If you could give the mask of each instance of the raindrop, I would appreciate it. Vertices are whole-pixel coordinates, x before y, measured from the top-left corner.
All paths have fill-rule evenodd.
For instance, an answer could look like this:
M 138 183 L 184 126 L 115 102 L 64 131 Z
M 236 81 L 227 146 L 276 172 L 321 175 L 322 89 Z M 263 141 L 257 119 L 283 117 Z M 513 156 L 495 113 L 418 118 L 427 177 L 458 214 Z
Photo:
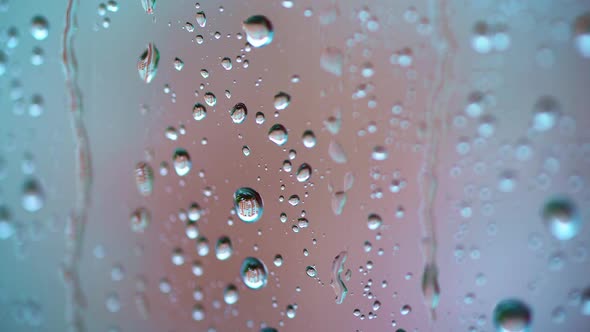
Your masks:
M 284 145 L 288 140 L 288 136 L 286 128 L 283 125 L 279 124 L 275 124 L 269 129 L 268 136 L 269 140 L 280 146 Z
M 267 45 L 271 43 L 273 39 L 274 35 L 274 31 L 271 23 L 265 16 L 259 15 L 255 15 L 250 17 L 244 21 L 242 27 L 246 34 L 247 40 L 253 47 L 262 47 Z
M 226 287 L 223 294 L 225 303 L 229 305 L 235 304 L 238 300 L 239 299 L 239 295 L 237 287 L 232 284 L 230 284 L 226 286 Z
M 196 103 L 193 108 L 192 114 L 194 119 L 198 121 L 200 121 L 204 119 L 206 117 L 207 113 L 206 107 L 202 104 L 200 103 Z
M 542 213 L 542 217 L 546 226 L 548 227 L 550 232 L 556 239 L 564 241 L 569 240 L 576 236 L 579 232 L 582 226 L 580 217 L 577 208 L 570 199 L 563 197 L 557 197 L 548 201 L 543 208 Z
M 370 230 L 377 230 L 382 224 L 382 220 L 380 216 L 376 214 L 370 214 L 368 217 L 367 221 L 367 225 Z
M 287 108 L 289 106 L 291 98 L 290 95 L 284 92 L 280 92 L 274 96 L 274 106 L 276 110 L 283 110 Z
M 240 124 L 244 122 L 247 116 L 247 108 L 245 104 L 241 103 L 237 103 L 230 111 L 230 115 L 233 122 L 233 123 Z
M 192 163 L 189 155 L 187 151 L 181 148 L 175 150 L 173 157 L 173 165 L 176 172 L 178 176 L 184 176 L 188 174 L 192 167 Z
M 298 182 L 305 182 L 309 180 L 311 176 L 312 172 L 312 170 L 311 166 L 306 163 L 302 163 L 299 167 L 297 171 L 296 176 Z
M 310 277 L 312 278 L 316 278 L 317 276 L 317 271 L 315 267 L 316 266 L 307 266 L 306 270 L 306 274 Z
M 234 207 L 240 220 L 241 220 L 247 223 L 253 223 L 258 221 L 261 217 L 263 213 L 263 202 L 261 196 L 254 189 L 243 187 L 236 190 L 233 197 L 234 203 Z
M 506 299 L 498 303 L 494 309 L 493 316 L 493 322 L 496 329 L 502 332 L 523 332 L 530 331 L 530 327 L 532 318 L 531 311 L 527 305 L 519 300 L 515 299 Z
M 195 17 L 197 24 L 201 27 L 205 27 L 207 22 L 206 16 L 204 12 L 202 11 L 196 13 L 196 17 Z
M 230 258 L 233 252 L 233 249 L 230 238 L 226 236 L 223 236 L 218 239 L 216 246 L 216 255 L 217 259 L 222 260 L 226 260 Z
M 222 67 L 226 70 L 231 70 L 233 65 L 232 64 L 231 59 L 228 57 L 224 57 L 221 62 Z
M 140 78 L 146 83 L 149 83 L 153 80 L 157 73 L 160 56 L 159 52 L 157 48 L 153 43 L 149 43 L 146 50 L 142 54 L 140 57 L 137 65 Z
M 316 143 L 316 138 L 314 133 L 310 130 L 306 130 L 303 134 L 302 136 L 302 140 L 303 144 L 306 148 L 311 148 L 315 147 Z
M 240 273 L 242 280 L 247 287 L 254 290 L 260 289 L 266 286 L 267 282 L 268 274 L 267 269 L 263 262 L 256 258 L 252 257 L 246 257 L 243 262 L 240 269 Z
M 558 102 L 553 97 L 549 96 L 542 96 L 537 102 L 534 107 L 533 114 L 533 122 L 532 126 L 535 130 L 540 132 L 545 131 L 552 129 L 555 125 L 560 112 L 559 109 L 560 108 Z
M 43 191 L 39 182 L 35 179 L 29 179 L 24 182 L 23 189 L 22 201 L 21 202 L 24 209 L 29 212 L 37 212 L 43 207 L 45 199 Z
M 31 29 L 31 34 L 36 40 L 40 41 L 46 39 L 48 35 L 49 31 L 49 25 L 45 17 L 41 16 L 36 16 L 32 18 Z
M 181 71 L 182 70 L 184 66 L 184 62 L 179 58 L 175 58 L 174 62 L 173 63 L 174 67 L 177 71 Z

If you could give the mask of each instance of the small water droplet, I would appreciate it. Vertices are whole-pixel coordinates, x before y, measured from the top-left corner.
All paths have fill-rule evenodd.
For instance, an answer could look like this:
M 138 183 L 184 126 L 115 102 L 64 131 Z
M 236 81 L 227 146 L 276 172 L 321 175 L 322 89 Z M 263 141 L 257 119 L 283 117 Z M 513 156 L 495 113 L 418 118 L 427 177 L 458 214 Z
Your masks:
M 230 115 L 233 122 L 233 123 L 240 124 L 244 122 L 247 116 L 247 108 L 245 104 L 241 103 L 237 103 L 230 111 Z
M 42 16 L 36 16 L 32 18 L 31 29 L 31 34 L 36 40 L 40 41 L 46 39 L 49 33 L 49 25 L 46 18 Z
M 522 301 L 515 299 L 504 299 L 495 306 L 493 314 L 493 322 L 496 329 L 503 332 L 525 332 L 530 331 L 530 327 L 532 318 L 531 312 L 528 306 Z
M 576 236 L 580 231 L 582 224 L 577 208 L 571 200 L 565 197 L 556 197 L 548 201 L 543 208 L 542 213 L 542 217 L 546 226 L 548 227 L 550 232 L 556 239 L 564 241 L 569 240 Z

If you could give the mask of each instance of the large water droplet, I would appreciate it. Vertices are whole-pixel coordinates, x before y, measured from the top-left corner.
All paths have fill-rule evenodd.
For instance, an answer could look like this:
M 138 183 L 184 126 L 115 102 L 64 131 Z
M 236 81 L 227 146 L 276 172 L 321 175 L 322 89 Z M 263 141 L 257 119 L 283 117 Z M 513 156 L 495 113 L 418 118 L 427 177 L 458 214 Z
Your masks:
M 207 22 L 206 16 L 204 12 L 202 11 L 198 12 L 197 12 L 195 17 L 197 24 L 201 27 L 205 27 Z
M 268 137 L 271 141 L 280 146 L 284 145 L 288 140 L 288 134 L 286 129 L 283 125 L 279 124 L 274 124 L 269 130 Z
M 31 34 L 35 39 L 40 41 L 46 39 L 48 35 L 49 31 L 49 25 L 45 17 L 41 16 L 36 16 L 32 18 L 31 29 Z
M 245 104 L 241 103 L 237 103 L 230 111 L 230 115 L 232 119 L 233 123 L 240 124 L 244 122 L 247 116 L 247 108 Z
M 274 96 L 274 106 L 276 110 L 282 110 L 286 109 L 289 105 L 291 100 L 290 95 L 284 92 L 280 92 Z
M 264 263 L 260 260 L 256 258 L 252 257 L 247 257 L 243 262 L 240 269 L 240 273 L 242 280 L 247 287 L 254 290 L 263 288 L 267 283 L 268 274 L 267 269 Z
M 192 114 L 194 119 L 198 121 L 200 121 L 204 119 L 206 117 L 207 113 L 206 108 L 203 104 L 199 103 L 196 103 L 193 108 Z
M 253 47 L 262 47 L 267 45 L 271 43 L 273 39 L 274 33 L 273 29 L 272 24 L 265 16 L 259 15 L 255 15 L 250 17 L 243 22 L 242 28 L 246 32 L 247 40 Z
M 247 223 L 252 223 L 258 221 L 261 217 L 263 213 L 263 202 L 261 196 L 255 190 L 246 187 L 242 187 L 235 192 L 233 197 L 234 201 L 234 207 L 239 218 L 241 220 Z
M 305 182 L 309 180 L 311 176 L 312 172 L 312 170 L 311 166 L 306 163 L 302 163 L 304 164 L 301 164 L 297 171 L 296 176 L 298 182 Z
M 580 231 L 582 224 L 577 208 L 570 199 L 563 197 L 557 197 L 548 201 L 543 208 L 542 213 L 542 217 L 546 226 L 548 227 L 552 235 L 559 240 L 565 241 L 575 237 Z
M 530 328 L 532 316 L 529 307 L 522 301 L 515 299 L 505 299 L 498 303 L 495 308 L 493 314 L 493 322 L 495 327 L 498 332 L 526 332 L 530 331 Z
M 142 54 L 140 57 L 137 65 L 140 78 L 146 83 L 149 83 L 153 80 L 157 73 L 160 56 L 159 52 L 157 48 L 154 43 L 149 43 L 146 50 Z
M 175 150 L 173 157 L 173 162 L 174 168 L 178 176 L 184 176 L 188 174 L 192 167 L 192 163 L 189 155 L 187 151 L 181 148 Z

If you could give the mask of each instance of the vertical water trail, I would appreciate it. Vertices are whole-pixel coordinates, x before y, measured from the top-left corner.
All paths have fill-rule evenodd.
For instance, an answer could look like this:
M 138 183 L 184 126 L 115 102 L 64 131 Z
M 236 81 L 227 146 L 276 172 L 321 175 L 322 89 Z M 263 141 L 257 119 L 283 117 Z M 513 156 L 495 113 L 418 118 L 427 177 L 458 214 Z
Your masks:
M 83 110 L 81 92 L 78 84 L 77 63 L 73 46 L 74 39 L 77 28 L 77 14 L 78 0 L 68 0 L 66 12 L 66 19 L 62 37 L 62 63 L 69 106 L 70 119 L 75 143 L 76 165 L 76 188 L 75 192 L 76 198 L 74 208 L 66 222 L 65 237 L 65 251 L 62 269 L 62 275 L 64 283 L 66 299 L 65 316 L 69 331 L 80 331 L 84 329 L 82 315 L 85 303 L 79 280 L 79 265 L 83 243 L 84 232 L 87 219 L 87 211 L 90 201 L 91 173 L 91 160 L 87 134 L 82 117 Z
M 439 149 L 438 144 L 447 133 L 445 112 L 452 92 L 451 83 L 453 79 L 453 61 L 457 46 L 449 25 L 447 9 L 447 0 L 429 0 L 430 17 L 433 25 L 432 46 L 436 53 L 437 59 L 435 68 L 432 92 L 425 109 L 425 119 L 426 125 L 424 139 L 422 167 L 417 179 L 420 187 L 421 201 L 419 211 L 419 216 L 423 234 L 422 250 L 424 257 L 425 265 L 422 277 L 422 289 L 425 303 L 431 311 L 432 320 L 436 319 L 436 310 L 439 301 L 440 291 L 438 280 L 438 265 L 436 260 L 438 240 L 437 241 L 435 207 L 438 184 L 437 172 Z

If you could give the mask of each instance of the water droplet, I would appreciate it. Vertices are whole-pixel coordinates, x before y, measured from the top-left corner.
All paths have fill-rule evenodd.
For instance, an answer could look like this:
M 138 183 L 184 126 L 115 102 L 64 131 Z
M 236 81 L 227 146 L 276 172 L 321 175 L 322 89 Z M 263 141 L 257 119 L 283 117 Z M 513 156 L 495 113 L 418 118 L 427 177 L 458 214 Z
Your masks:
M 515 299 L 505 299 L 498 303 L 494 309 L 493 316 L 493 322 L 496 329 L 502 332 L 525 332 L 530 331 L 531 320 L 532 316 L 529 307 L 522 301 Z
M 202 104 L 200 103 L 196 103 L 193 108 L 192 114 L 194 119 L 198 121 L 200 121 L 204 119 L 206 117 L 207 113 L 206 107 Z
M 312 278 L 316 278 L 317 276 L 317 269 L 316 271 L 315 266 L 307 266 L 306 270 L 306 274 L 310 277 Z
M 240 269 L 240 273 L 242 280 L 247 287 L 254 290 L 263 288 L 267 283 L 268 274 L 267 269 L 264 263 L 260 260 L 256 258 L 252 257 L 247 257 L 243 262 Z
M 271 23 L 265 16 L 259 15 L 255 15 L 250 17 L 244 21 L 242 27 L 246 34 L 247 40 L 253 47 L 262 47 L 267 45 L 271 43 L 273 39 L 274 35 L 274 31 Z
M 243 146 L 242 151 L 242 152 L 244 156 L 249 156 L 251 153 L 251 151 L 249 147 L 247 146 Z
M 264 113 L 260 112 L 258 112 L 257 111 L 255 120 L 258 125 L 260 125 L 264 123 L 265 121 L 265 117 Z
M 348 290 L 342 279 L 342 274 L 344 270 L 344 264 L 347 258 L 347 251 L 342 251 L 335 257 L 332 263 L 332 278 L 330 282 L 330 285 L 333 289 L 336 295 L 335 300 L 336 304 L 341 304 L 344 300 L 348 292 Z
M 201 321 L 205 319 L 205 311 L 202 305 L 201 304 L 197 304 L 193 307 L 192 316 L 193 320 L 197 321 Z
M 408 315 L 411 311 L 412 309 L 410 305 L 405 305 L 401 308 L 400 313 L 403 315 Z
M 217 259 L 222 260 L 226 260 L 230 258 L 233 252 L 233 249 L 230 238 L 226 236 L 223 236 L 218 239 L 216 246 L 216 255 Z
M 371 155 L 373 160 L 380 161 L 386 160 L 388 157 L 388 152 L 385 147 L 381 146 L 375 146 L 373 149 L 372 153 Z
M 233 197 L 234 201 L 234 207 L 240 220 L 241 220 L 247 223 L 253 223 L 258 221 L 261 217 L 263 213 L 263 202 L 261 196 L 255 190 L 246 187 L 242 187 L 235 192 Z
M 140 57 L 137 65 L 140 78 L 146 83 L 150 83 L 155 77 L 157 73 L 160 56 L 159 52 L 157 48 L 154 43 L 149 43 L 146 50 L 142 54 Z
M 213 93 L 209 92 L 208 92 L 204 94 L 204 99 L 207 105 L 211 106 L 215 106 L 217 101 L 216 97 Z
M 534 107 L 533 114 L 533 121 L 532 126 L 535 130 L 540 132 L 545 131 L 552 129 L 555 125 L 559 116 L 560 112 L 560 108 L 557 100 L 550 96 L 542 96 L 537 102 Z
M 153 187 L 154 176 L 152 167 L 148 164 L 144 162 L 140 162 L 136 165 L 135 172 L 135 177 L 136 187 L 139 193 L 143 196 L 148 196 L 152 193 Z
M 328 47 L 322 50 L 320 57 L 320 65 L 323 70 L 336 76 L 341 76 L 343 69 L 343 62 L 344 56 L 341 50 L 337 48 L 333 47 Z
M 146 13 L 151 15 L 152 13 L 153 15 L 155 7 L 156 3 L 156 0 L 141 0 L 142 5 Z
M 237 287 L 232 284 L 228 284 L 224 290 L 224 301 L 229 305 L 235 304 L 238 301 L 239 297 L 239 293 Z
M 296 311 L 294 306 L 292 305 L 287 305 L 286 310 L 286 316 L 290 319 L 291 319 L 295 318 L 296 314 Z
M 376 214 L 370 214 L 368 217 L 367 221 L 367 225 L 370 230 L 377 230 L 382 224 L 382 220 L 380 216 Z
M 192 163 L 189 155 L 187 151 L 181 148 L 175 150 L 173 157 L 173 165 L 176 172 L 178 176 L 184 176 L 188 174 L 192 167 Z
M 173 63 L 174 67 L 177 71 L 181 71 L 182 70 L 184 66 L 184 62 L 179 58 L 175 58 L 174 62 Z
M 240 124 L 244 122 L 247 116 L 247 108 L 245 104 L 241 103 L 237 103 L 230 111 L 230 115 L 233 122 L 233 123 Z
M 590 13 L 585 13 L 577 18 L 574 24 L 574 39 L 575 45 L 579 52 L 581 56 L 586 58 L 590 58 Z
M 314 133 L 310 130 L 306 130 L 303 134 L 302 136 L 302 140 L 303 144 L 306 148 L 311 148 L 315 147 L 316 143 L 316 138 Z
M 550 232 L 556 239 L 564 241 L 569 240 L 576 236 L 580 231 L 582 224 L 577 208 L 570 199 L 563 197 L 557 197 L 548 201 L 543 208 L 542 213 L 542 217 L 546 226 L 548 227 Z
M 283 262 L 283 258 L 280 254 L 276 254 L 278 255 L 275 255 L 273 262 L 276 267 L 278 267 L 282 266 Z
M 23 187 L 23 193 L 21 202 L 24 209 L 29 212 L 37 212 L 43 207 L 45 199 L 43 191 L 40 184 L 38 180 L 32 178 L 25 181 Z
M 426 304 L 432 311 L 433 319 L 434 317 L 434 311 L 437 307 L 439 302 L 440 296 L 440 289 L 438 281 L 438 270 L 437 266 L 433 263 L 429 263 L 425 265 L 422 277 L 422 289 L 424 300 Z
M 269 140 L 280 146 L 284 145 L 288 140 L 288 136 L 286 128 L 283 125 L 279 124 L 275 124 L 269 129 L 268 136 Z
M 231 59 L 228 57 L 224 57 L 221 62 L 222 67 L 226 70 L 231 70 L 233 65 L 232 64 Z
M 289 106 L 291 98 L 290 95 L 284 92 L 280 92 L 274 96 L 274 106 L 276 110 L 283 110 L 287 108 Z
M 48 35 L 49 31 L 49 25 L 45 17 L 41 16 L 36 16 L 32 18 L 31 29 L 31 34 L 36 40 L 40 41 L 46 39 Z
M 137 232 L 144 232 L 147 227 L 149 226 L 151 218 L 149 211 L 145 208 L 141 207 L 132 212 L 130 218 L 130 222 L 132 231 Z
M 200 12 L 197 12 L 195 17 L 197 24 L 201 27 L 205 27 L 207 22 L 206 16 L 204 12 L 202 11 L 198 11 Z
M 298 182 L 305 182 L 309 180 L 311 176 L 312 172 L 312 170 L 311 166 L 306 163 L 302 163 L 299 167 L 297 171 L 296 176 Z

